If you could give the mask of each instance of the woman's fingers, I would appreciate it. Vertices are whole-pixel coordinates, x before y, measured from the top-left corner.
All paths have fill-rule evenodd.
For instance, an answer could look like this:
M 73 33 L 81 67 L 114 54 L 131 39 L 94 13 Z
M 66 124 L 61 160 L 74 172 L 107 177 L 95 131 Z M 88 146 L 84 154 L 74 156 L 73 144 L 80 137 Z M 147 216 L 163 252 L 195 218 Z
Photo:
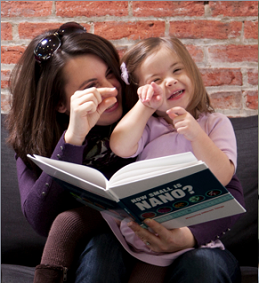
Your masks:
M 152 232 L 148 230 L 143 228 L 134 222 L 130 222 L 128 225 L 136 234 L 152 251 L 159 252 L 175 252 L 185 248 L 192 248 L 195 244 L 195 240 L 189 228 L 185 227 L 169 230 L 159 223 L 152 219 L 147 219 L 143 222 L 150 228 Z
M 97 110 L 99 105 L 107 98 L 112 97 L 116 99 L 115 97 L 117 96 L 118 92 L 116 88 L 91 88 L 81 91 L 77 91 L 71 98 L 71 110 L 77 112 L 89 114 L 93 113 Z M 102 112 L 106 110 L 104 108 Z M 106 109 L 110 106 L 108 105 Z
M 102 99 L 110 97 L 114 97 L 118 95 L 118 91 L 115 87 L 113 88 L 98 88 L 97 90 L 100 94 L 102 98 Z

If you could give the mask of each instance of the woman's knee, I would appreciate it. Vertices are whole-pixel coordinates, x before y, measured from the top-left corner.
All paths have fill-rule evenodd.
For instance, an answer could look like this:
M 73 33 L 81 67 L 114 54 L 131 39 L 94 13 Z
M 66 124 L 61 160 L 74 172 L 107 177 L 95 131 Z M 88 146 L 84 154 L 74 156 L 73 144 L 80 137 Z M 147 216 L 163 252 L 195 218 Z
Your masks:
M 60 233 L 65 232 L 69 229 L 70 232 L 74 231 L 78 233 L 86 231 L 91 231 L 102 225 L 105 225 L 105 222 L 99 212 L 85 206 L 65 211 L 59 214 L 52 223 L 51 232 L 58 232 Z

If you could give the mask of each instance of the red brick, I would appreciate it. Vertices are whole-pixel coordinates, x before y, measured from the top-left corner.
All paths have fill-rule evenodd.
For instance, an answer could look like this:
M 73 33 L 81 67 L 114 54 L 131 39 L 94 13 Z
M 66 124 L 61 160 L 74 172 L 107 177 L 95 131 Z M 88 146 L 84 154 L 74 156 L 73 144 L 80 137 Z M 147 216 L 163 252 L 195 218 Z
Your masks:
M 105 38 L 109 40 L 115 40 L 125 38 L 133 40 L 137 40 L 149 37 L 164 36 L 165 30 L 165 23 L 157 21 L 141 21 L 137 22 L 104 22 L 96 23 L 95 26 L 94 33 L 104 37 L 105 34 Z
M 238 92 L 219 92 L 210 94 L 210 97 L 212 105 L 215 109 L 241 109 L 242 107 L 242 95 L 241 91 L 236 91 Z
M 248 39 L 250 38 L 257 39 L 258 39 L 258 21 L 252 21 L 254 22 L 249 21 L 251 22 L 246 21 L 244 27 L 244 37 Z
M 1 23 L 1 40 L 11 40 L 13 39 L 12 34 L 12 25 L 9 23 Z
M 209 58 L 210 61 L 219 62 L 243 62 L 247 61 L 256 62 L 258 61 L 258 45 L 228 45 L 226 46 L 222 45 L 220 46 L 213 46 L 208 48 L 209 55 L 210 59 Z
M 204 6 L 203 2 L 199 1 L 195 2 L 195 1 L 143 1 L 132 1 L 133 16 L 142 17 L 154 16 L 155 17 L 166 17 L 171 16 L 169 17 L 175 16 L 173 17 L 180 16 L 204 16 Z
M 1 1 L 1 17 L 43 17 L 48 16 L 52 14 L 52 5 L 53 1 Z
M 16 64 L 21 56 L 25 49 L 24 47 L 18 46 L 1 46 L 1 63 L 6 64 Z
M 40 22 L 35 23 L 31 23 L 25 22 L 27 23 L 23 23 L 19 24 L 18 28 L 19 36 L 22 39 L 31 39 L 47 30 L 53 29 L 57 29 L 65 22 L 55 23 L 38 23 Z M 88 30 L 90 29 L 90 25 L 84 24 L 81 25 L 83 26 Z
M 10 102 L 9 102 L 10 100 L 10 96 L 5 94 L 1 94 L 1 111 L 6 112 L 8 112 L 10 109 Z
M 257 87 L 258 83 L 258 69 L 248 69 L 247 73 L 248 77 L 248 83 L 252 85 L 256 85 Z
M 56 1 L 56 15 L 62 17 L 75 17 L 79 16 L 90 17 L 97 17 L 109 15 L 112 16 L 117 16 L 119 17 L 128 15 L 128 1 Z
M 202 48 L 198 46 L 192 45 L 186 45 L 186 48 L 190 54 L 193 60 L 197 63 L 199 63 L 203 61 L 204 59 L 204 53 Z
M 245 91 L 246 105 L 247 108 L 254 110 L 258 110 L 258 91 Z
M 232 17 L 236 17 L 243 16 L 241 17 L 254 16 L 258 16 L 258 2 L 256 1 L 209 1 L 209 8 L 210 6 L 212 16 L 216 16 L 220 15 Z
M 227 23 L 219 21 L 214 21 L 198 20 L 196 21 L 176 21 L 170 22 L 170 35 L 173 35 L 179 38 L 203 38 L 222 39 L 235 38 L 241 35 L 242 23 L 240 22 L 231 22 Z
M 213 86 L 232 85 L 237 85 L 241 86 L 242 84 L 242 74 L 240 70 L 241 69 L 209 69 L 203 68 L 205 69 L 200 69 L 205 86 Z
M 124 54 L 127 50 L 128 48 L 124 46 L 119 46 L 121 47 L 116 47 L 116 49 L 118 53 L 120 58 L 122 58 Z
M 10 70 L 1 70 L 1 88 L 6 88 L 8 87 L 8 83 L 10 76 Z

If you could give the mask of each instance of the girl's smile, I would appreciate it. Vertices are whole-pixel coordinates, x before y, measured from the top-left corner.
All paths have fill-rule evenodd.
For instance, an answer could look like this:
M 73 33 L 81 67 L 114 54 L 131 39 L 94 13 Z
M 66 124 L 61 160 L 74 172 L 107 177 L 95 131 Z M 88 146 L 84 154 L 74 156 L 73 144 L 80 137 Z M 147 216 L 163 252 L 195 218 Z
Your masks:
M 175 91 L 170 95 L 171 96 L 167 99 L 170 100 L 176 100 L 181 99 L 184 94 L 185 90 L 183 89 Z

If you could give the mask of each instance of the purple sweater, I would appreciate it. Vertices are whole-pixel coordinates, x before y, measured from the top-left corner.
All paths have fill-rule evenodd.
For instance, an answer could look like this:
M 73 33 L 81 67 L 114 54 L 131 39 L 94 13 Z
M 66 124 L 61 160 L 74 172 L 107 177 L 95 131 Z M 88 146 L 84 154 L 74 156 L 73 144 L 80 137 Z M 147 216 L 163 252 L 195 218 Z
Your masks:
M 34 175 L 33 171 L 29 169 L 19 157 L 16 158 L 18 181 L 21 199 L 21 204 L 23 213 L 30 224 L 37 233 L 43 236 L 47 236 L 51 225 L 57 215 L 64 211 L 82 205 L 72 198 L 70 194 L 62 188 L 50 177 L 46 173 L 42 172 L 38 178 Z M 239 216 L 233 216 L 222 219 L 213 221 L 207 223 L 201 224 L 190 227 L 198 245 L 204 244 L 216 239 L 221 236 L 235 223 Z M 52 158 L 62 160 L 79 164 L 83 163 L 84 152 L 87 146 L 87 143 L 81 146 L 75 146 L 65 143 L 63 134 L 55 148 L 51 157 Z M 235 175 L 227 187 L 238 201 L 244 206 L 244 201 L 241 184 L 240 183 Z M 106 167 L 103 172 L 108 178 L 121 167 L 132 161 L 120 159 L 115 165 Z

